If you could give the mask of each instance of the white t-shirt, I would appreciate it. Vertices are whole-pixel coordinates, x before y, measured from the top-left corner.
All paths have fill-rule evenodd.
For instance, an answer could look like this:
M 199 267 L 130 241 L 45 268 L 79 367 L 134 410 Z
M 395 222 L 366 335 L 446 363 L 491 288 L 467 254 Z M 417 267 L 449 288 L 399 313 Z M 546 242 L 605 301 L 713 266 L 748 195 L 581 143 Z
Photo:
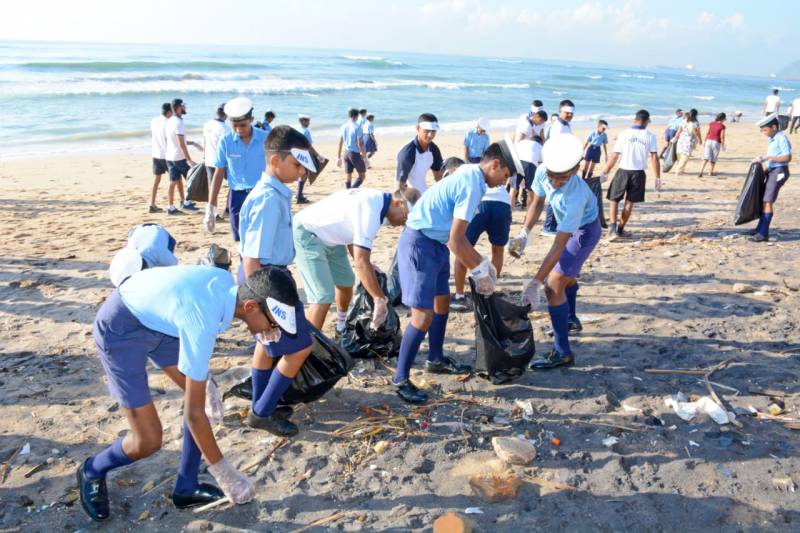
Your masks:
M 795 117 L 800 117 L 800 98 L 796 98 L 792 103 L 792 116 Z
M 152 119 L 150 124 L 152 152 L 152 157 L 158 159 L 165 159 L 166 147 L 166 141 L 165 128 L 167 121 L 166 117 L 162 115 L 158 115 Z
M 383 222 L 380 215 L 385 205 L 386 193 L 375 189 L 359 188 L 339 191 L 328 196 L 297 213 L 294 218 L 294 224 L 300 224 L 316 236 L 327 246 L 348 245 L 352 244 L 359 247 L 371 249 L 375 237 Z
M 185 159 L 178 140 L 178 135 L 185 135 L 185 128 L 183 119 L 174 114 L 170 119 L 167 120 L 165 128 L 166 134 L 166 148 L 165 159 L 168 161 L 180 161 Z
M 554 135 L 561 134 L 571 134 L 572 132 L 571 125 L 568 123 L 563 123 L 557 118 L 551 122 L 547 129 L 545 134 L 547 140 Z
M 766 106 L 765 113 L 772 113 L 776 111 L 781 101 L 779 96 L 773 94 L 766 97 Z
M 625 170 L 645 170 L 647 166 L 648 157 L 650 153 L 658 153 L 657 136 L 646 129 L 633 128 L 629 128 L 621 132 L 615 143 L 614 152 L 621 154 L 619 168 Z
M 533 130 L 533 126 L 529 120 L 528 114 L 524 114 L 519 117 L 516 128 L 515 137 L 516 139 L 521 135 L 523 135 L 525 139 L 530 139 L 534 136 Z
M 493 201 L 502 202 L 511 205 L 509 192 L 506 188 L 504 184 L 496 187 L 488 188 L 481 201 Z
M 215 119 L 211 119 L 204 124 L 203 131 L 204 162 L 206 166 L 213 166 L 216 159 L 218 145 L 220 140 L 227 132 L 231 131 L 230 127 L 226 122 Z
M 542 160 L 541 154 L 542 150 L 542 145 L 538 142 L 530 140 L 525 140 L 517 142 L 516 147 L 520 160 L 531 163 L 538 166 Z

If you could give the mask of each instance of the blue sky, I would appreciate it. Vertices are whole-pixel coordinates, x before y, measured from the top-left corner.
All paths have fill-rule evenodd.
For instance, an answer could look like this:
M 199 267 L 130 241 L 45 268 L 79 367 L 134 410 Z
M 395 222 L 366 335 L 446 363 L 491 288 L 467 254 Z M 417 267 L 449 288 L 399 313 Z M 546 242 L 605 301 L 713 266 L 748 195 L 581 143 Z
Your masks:
M 681 67 L 692 63 L 698 70 L 764 75 L 777 71 L 800 57 L 800 48 L 797 44 L 798 4 L 791 0 L 765 1 L 678 1 L 540 0 L 492 2 L 473 0 L 406 0 L 400 3 L 384 0 L 299 0 L 291 2 L 268 0 L 239 0 L 232 2 L 201 0 L 188 1 L 140 0 L 132 1 L 94 0 L 28 0 L 14 3 L 14 23 L 3 26 L 3 39 L 105 42 L 183 43 L 293 47 L 447 53 L 507 57 L 522 57 L 642 66 L 664 65 Z

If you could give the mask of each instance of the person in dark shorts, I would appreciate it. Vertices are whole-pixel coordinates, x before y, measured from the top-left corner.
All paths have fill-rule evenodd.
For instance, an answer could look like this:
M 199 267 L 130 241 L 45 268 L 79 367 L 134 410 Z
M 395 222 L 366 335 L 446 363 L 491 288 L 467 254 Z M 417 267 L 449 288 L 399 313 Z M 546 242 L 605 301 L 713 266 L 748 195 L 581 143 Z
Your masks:
M 168 172 L 166 158 L 166 124 L 172 115 L 172 111 L 171 104 L 169 102 L 162 104 L 161 114 L 153 118 L 150 125 L 151 135 L 152 157 L 152 171 L 154 178 L 151 194 L 151 201 L 149 207 L 149 212 L 154 213 L 163 212 L 163 209 L 156 205 L 156 198 L 162 175 Z
M 769 240 L 769 229 L 774 213 L 774 204 L 778 197 L 778 193 L 789 178 L 789 164 L 792 159 L 792 146 L 785 134 L 781 131 L 777 112 L 762 119 L 758 124 L 761 133 L 769 139 L 766 156 L 758 156 L 754 162 L 766 162 L 766 187 L 764 192 L 762 213 L 757 226 L 750 234 L 750 240 L 754 242 L 764 242 Z
M 647 129 L 650 119 L 649 111 L 641 109 L 636 113 L 633 125 L 621 133 L 616 141 L 613 154 L 601 173 L 601 181 L 605 181 L 609 172 L 619 162 L 619 167 L 608 189 L 607 198 L 610 203 L 607 239 L 612 241 L 620 237 L 631 237 L 624 229 L 630 218 L 635 203 L 643 202 L 645 198 L 646 175 L 645 170 L 649 160 L 656 177 L 656 189 L 661 190 L 661 170 L 657 151 L 657 137 Z M 618 205 L 624 198 L 625 204 L 618 224 Z
M 344 165 L 345 177 L 345 188 L 357 188 L 365 181 L 367 166 L 365 162 L 366 159 L 363 141 L 363 133 L 359 124 L 357 121 L 359 117 L 359 111 L 352 107 L 348 112 L 349 121 L 341 127 L 337 153 L 337 159 L 336 166 L 340 168 Z M 357 173 L 359 178 L 352 184 L 352 176 L 354 169 Z

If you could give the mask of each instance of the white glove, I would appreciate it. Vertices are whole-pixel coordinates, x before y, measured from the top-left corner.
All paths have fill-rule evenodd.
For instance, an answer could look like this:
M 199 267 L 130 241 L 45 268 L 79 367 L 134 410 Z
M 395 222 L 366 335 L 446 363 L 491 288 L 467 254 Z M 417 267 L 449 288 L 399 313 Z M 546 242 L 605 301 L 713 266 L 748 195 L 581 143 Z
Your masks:
M 341 169 L 343 162 L 341 157 L 338 157 L 336 161 L 336 167 Z
M 224 407 L 220 393 L 216 384 L 213 379 L 207 379 L 206 394 L 205 413 L 211 424 L 218 424 L 222 422 L 224 415 Z
M 532 310 L 540 308 L 547 303 L 544 284 L 536 278 L 532 278 L 523 284 L 522 297 L 522 304 L 529 303 Z
M 509 254 L 513 257 L 517 258 L 521 257 L 526 247 L 529 233 L 527 229 L 523 226 L 517 236 L 509 240 L 508 247 Z
M 204 220 L 204 224 L 208 232 L 213 234 L 215 230 L 216 219 L 219 213 L 216 207 L 209 203 L 206 206 Z
M 208 471 L 214 478 L 225 495 L 233 502 L 237 504 L 243 504 L 251 501 L 254 497 L 255 491 L 253 485 L 247 477 L 241 473 L 234 467 L 223 457 L 220 461 L 215 464 L 208 466 Z
M 385 322 L 388 317 L 388 300 L 385 296 L 380 298 L 373 298 L 374 306 L 372 317 L 370 324 L 370 328 L 377 331 Z
M 484 257 L 478 267 L 474 268 L 470 273 L 476 285 L 476 290 L 480 295 L 489 296 L 494 292 L 496 287 L 497 272 L 494 266 L 489 260 L 490 259 Z
M 365 163 L 366 169 L 370 169 L 371 168 L 371 164 L 369 159 L 367 158 L 366 154 L 363 154 L 362 157 Z
M 764 159 L 763 156 L 757 156 L 751 161 L 754 163 L 762 163 Z
M 777 175 L 777 182 L 780 183 L 786 179 L 787 177 L 787 176 L 786 172 L 782 172 Z
M 605 183 L 608 179 L 608 175 L 606 172 L 602 172 L 599 177 L 600 183 Z
M 259 342 L 264 345 L 276 342 L 280 340 L 282 334 L 280 327 L 275 327 L 268 330 L 255 334 L 255 339 Z

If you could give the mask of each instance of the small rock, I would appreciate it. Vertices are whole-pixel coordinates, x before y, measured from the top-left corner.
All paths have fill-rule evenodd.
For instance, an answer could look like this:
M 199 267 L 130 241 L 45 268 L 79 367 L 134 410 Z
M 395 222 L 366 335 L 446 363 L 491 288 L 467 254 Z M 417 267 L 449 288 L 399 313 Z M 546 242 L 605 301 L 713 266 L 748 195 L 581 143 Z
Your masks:
M 502 474 L 472 475 L 469 479 L 469 484 L 474 494 L 484 500 L 492 503 L 514 498 L 516 497 L 522 482 L 516 475 L 508 473 Z
M 511 464 L 524 465 L 529 463 L 536 458 L 536 448 L 527 440 L 515 437 L 494 437 L 491 442 L 495 452 L 498 457 L 505 462 Z
M 754 292 L 754 288 L 750 285 L 743 283 L 735 283 L 732 290 L 735 293 L 741 294 Z
M 772 478 L 772 483 L 778 488 L 792 492 L 795 492 L 796 486 L 794 482 L 791 477 L 787 476 L 778 477 Z
M 465 516 L 452 512 L 450 512 L 436 519 L 433 524 L 433 533 L 471 533 L 478 530 L 477 523 Z
M 375 455 L 380 455 L 384 453 L 388 448 L 388 442 L 383 440 L 378 442 L 373 446 L 373 451 L 377 454 Z

